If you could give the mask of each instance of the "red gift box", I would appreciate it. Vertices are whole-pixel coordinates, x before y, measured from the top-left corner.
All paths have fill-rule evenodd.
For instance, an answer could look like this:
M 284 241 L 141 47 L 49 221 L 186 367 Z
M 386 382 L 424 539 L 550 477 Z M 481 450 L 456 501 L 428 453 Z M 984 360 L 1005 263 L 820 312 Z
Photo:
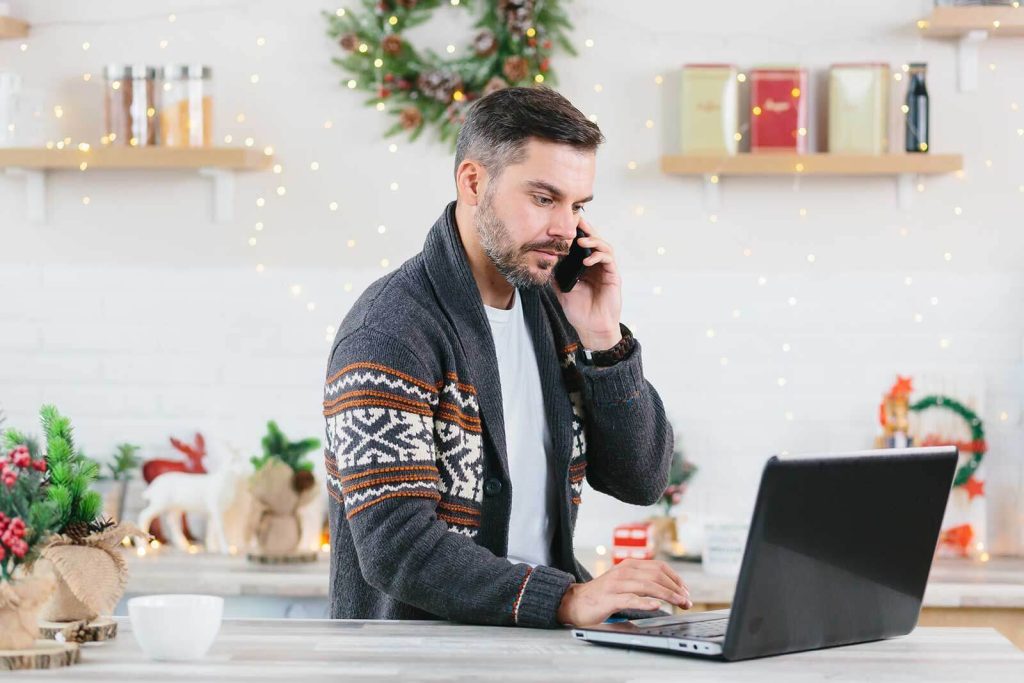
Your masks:
M 653 548 L 654 535 L 653 524 L 646 522 L 636 522 L 618 525 L 614 528 L 613 535 L 613 548 Z
M 780 151 L 802 153 L 807 152 L 807 73 L 804 69 L 785 68 L 781 69 L 755 69 L 751 71 L 751 152 Z

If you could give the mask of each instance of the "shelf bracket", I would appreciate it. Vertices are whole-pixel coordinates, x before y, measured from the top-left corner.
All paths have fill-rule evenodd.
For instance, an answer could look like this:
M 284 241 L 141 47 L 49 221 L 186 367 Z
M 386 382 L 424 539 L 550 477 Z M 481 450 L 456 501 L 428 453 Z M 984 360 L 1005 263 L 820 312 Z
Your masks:
M 978 44 L 988 39 L 989 31 L 981 30 L 971 30 L 958 39 L 958 87 L 961 92 L 968 92 L 973 91 L 977 88 L 978 54 Z
M 31 223 L 40 224 L 45 224 L 47 219 L 46 212 L 46 170 L 30 169 L 18 167 L 8 167 L 6 171 L 8 175 L 21 177 L 25 178 L 26 200 L 26 210 L 28 219 Z
M 715 212 L 719 210 L 721 205 L 720 190 L 721 177 L 716 174 L 704 174 L 703 178 L 704 192 L 704 202 L 705 210 L 709 212 Z
M 214 221 L 220 223 L 231 222 L 234 218 L 235 175 L 233 170 L 205 167 L 199 169 L 200 175 L 211 178 L 213 185 L 213 213 Z
M 914 191 L 916 185 L 919 181 L 919 175 L 908 173 L 902 173 L 896 176 L 896 183 L 897 201 L 898 205 L 901 210 L 908 210 L 911 208 Z

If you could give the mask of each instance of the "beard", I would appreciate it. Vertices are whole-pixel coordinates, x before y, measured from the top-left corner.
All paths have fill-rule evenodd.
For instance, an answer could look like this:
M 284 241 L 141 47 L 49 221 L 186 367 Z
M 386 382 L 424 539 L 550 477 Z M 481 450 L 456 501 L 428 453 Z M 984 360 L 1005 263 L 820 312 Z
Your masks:
M 514 288 L 537 289 L 547 286 L 552 280 L 554 268 L 542 261 L 539 274 L 531 266 L 530 257 L 533 250 L 538 249 L 562 254 L 562 259 L 569 249 L 569 244 L 562 240 L 550 240 L 545 242 L 517 245 L 506 225 L 493 211 L 492 192 L 488 187 L 475 214 L 476 227 L 483 250 L 499 272 Z

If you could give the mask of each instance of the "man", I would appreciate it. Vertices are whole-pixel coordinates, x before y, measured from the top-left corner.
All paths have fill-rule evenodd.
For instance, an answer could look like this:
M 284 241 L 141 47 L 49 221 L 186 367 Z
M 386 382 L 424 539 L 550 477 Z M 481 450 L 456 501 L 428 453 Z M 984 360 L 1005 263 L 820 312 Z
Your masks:
M 652 505 L 665 489 L 674 441 L 659 396 L 643 376 L 639 344 L 620 322 L 621 282 L 611 247 L 582 218 L 583 204 L 591 200 L 597 146 L 604 140 L 599 129 L 558 93 L 546 88 L 507 88 L 475 102 L 459 134 L 455 166 L 456 196 L 429 232 L 422 252 L 366 289 L 340 326 L 330 357 L 324 404 L 331 535 L 331 613 L 333 618 L 450 619 L 469 623 L 547 627 L 600 623 L 613 614 L 657 609 L 661 600 L 686 608 L 691 605 L 685 584 L 664 562 L 626 561 L 594 580 L 574 558 L 572 539 L 584 477 L 592 487 L 631 504 Z M 578 225 L 588 235 L 579 242 L 592 250 L 583 279 L 567 294 L 551 288 L 553 267 L 568 251 Z

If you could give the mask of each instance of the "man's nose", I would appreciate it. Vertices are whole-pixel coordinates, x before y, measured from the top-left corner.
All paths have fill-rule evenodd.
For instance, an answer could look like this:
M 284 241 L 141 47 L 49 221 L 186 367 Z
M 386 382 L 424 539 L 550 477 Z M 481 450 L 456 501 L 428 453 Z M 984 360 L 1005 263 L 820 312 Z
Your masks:
M 571 208 L 564 212 L 559 212 L 554 224 L 549 228 L 549 235 L 555 238 L 570 242 L 576 237 L 576 229 L 579 223 L 579 217 Z

